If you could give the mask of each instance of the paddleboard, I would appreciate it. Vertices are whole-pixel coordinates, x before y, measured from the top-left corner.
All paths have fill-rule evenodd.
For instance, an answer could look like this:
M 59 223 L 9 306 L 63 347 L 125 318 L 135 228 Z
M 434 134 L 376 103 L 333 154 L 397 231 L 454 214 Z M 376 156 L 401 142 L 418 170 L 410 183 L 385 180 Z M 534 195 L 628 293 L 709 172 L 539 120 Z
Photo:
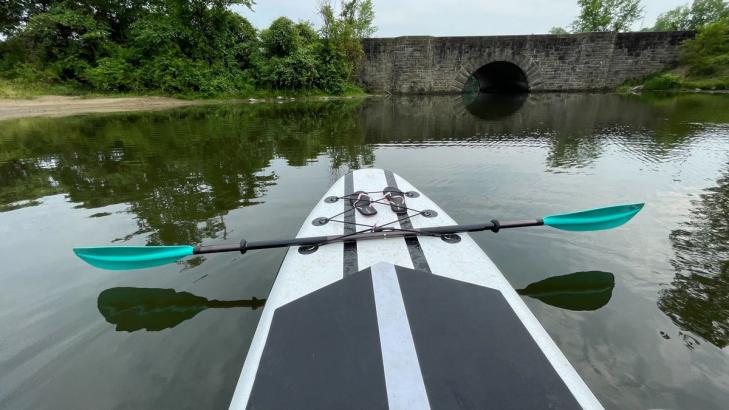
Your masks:
M 442 237 L 419 236 L 337 242 L 316 247 L 289 247 L 262 313 L 230 405 L 230 409 L 426 409 L 531 409 L 536 408 L 601 409 L 600 403 L 500 271 L 467 233 Z M 457 224 L 451 217 L 420 190 L 395 173 L 379 169 L 361 169 L 344 175 L 318 201 L 296 237 L 348 235 L 375 227 L 391 227 L 408 230 Z M 350 199 L 358 191 L 367 192 L 377 213 L 368 217 L 353 209 Z M 396 214 L 382 193 L 387 187 L 399 189 L 404 195 L 407 214 Z

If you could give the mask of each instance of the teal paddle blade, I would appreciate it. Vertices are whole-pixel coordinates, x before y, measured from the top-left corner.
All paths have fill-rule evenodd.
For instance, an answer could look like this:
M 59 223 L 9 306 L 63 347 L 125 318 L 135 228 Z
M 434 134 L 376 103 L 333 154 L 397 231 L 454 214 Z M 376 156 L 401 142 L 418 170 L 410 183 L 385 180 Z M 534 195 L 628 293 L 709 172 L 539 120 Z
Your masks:
M 193 247 L 185 245 L 183 246 L 122 246 L 100 247 L 91 247 L 75 248 L 74 253 L 79 257 L 91 265 L 98 268 L 110 270 L 123 270 L 140 269 L 154 267 L 174 262 L 182 258 L 193 254 Z
M 643 208 L 644 204 L 639 204 L 621 205 L 567 214 L 544 217 L 544 224 L 559 229 L 569 231 L 593 231 L 611 229 L 623 225 L 631 219 Z

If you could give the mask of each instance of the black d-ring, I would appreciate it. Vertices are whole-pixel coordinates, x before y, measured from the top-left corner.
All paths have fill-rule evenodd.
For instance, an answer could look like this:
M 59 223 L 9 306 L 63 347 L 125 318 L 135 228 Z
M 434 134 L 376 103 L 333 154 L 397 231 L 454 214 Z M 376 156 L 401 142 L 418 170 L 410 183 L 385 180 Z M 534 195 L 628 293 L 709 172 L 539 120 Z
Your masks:
M 441 235 L 441 239 L 445 242 L 450 244 L 454 244 L 459 242 L 461 241 L 461 237 L 457 234 L 453 233 L 449 234 L 445 234 Z
M 427 209 L 429 210 L 425 210 L 421 211 L 421 215 L 422 215 L 427 218 L 433 218 L 438 216 L 438 214 L 436 211 Z
M 321 217 L 317 218 L 312 221 L 312 225 L 317 226 L 321 226 L 326 225 L 329 221 L 329 219 L 324 217 Z
M 303 255 L 307 255 L 315 253 L 319 248 L 319 246 L 317 245 L 303 245 L 305 246 L 301 246 L 298 248 L 298 252 Z

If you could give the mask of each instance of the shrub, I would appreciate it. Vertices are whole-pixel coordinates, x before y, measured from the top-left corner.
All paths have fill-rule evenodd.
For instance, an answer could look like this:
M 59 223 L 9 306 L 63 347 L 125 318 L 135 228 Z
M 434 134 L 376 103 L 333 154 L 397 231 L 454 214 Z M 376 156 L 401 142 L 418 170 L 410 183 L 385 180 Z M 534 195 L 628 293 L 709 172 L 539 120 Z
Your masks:
M 695 39 L 685 41 L 682 47 L 682 59 L 684 63 L 690 66 L 690 74 L 693 76 L 706 76 L 715 74 L 721 70 L 726 69 L 726 64 L 729 59 L 729 19 L 725 19 L 717 22 L 705 25 L 697 35 Z
M 128 91 L 132 89 L 132 68 L 130 64 L 122 58 L 116 57 L 109 57 L 98 60 L 97 66 L 85 70 L 83 77 L 96 89 L 104 91 Z
M 646 90 L 659 91 L 671 90 L 681 88 L 682 83 L 680 78 L 674 75 L 670 74 L 662 74 L 649 79 L 644 83 L 644 87 Z
M 299 36 L 299 31 L 293 22 L 289 19 L 285 17 L 280 17 L 272 22 L 271 26 L 261 33 L 262 45 L 268 56 L 279 57 L 285 57 L 291 54 L 297 50 L 302 42 Z

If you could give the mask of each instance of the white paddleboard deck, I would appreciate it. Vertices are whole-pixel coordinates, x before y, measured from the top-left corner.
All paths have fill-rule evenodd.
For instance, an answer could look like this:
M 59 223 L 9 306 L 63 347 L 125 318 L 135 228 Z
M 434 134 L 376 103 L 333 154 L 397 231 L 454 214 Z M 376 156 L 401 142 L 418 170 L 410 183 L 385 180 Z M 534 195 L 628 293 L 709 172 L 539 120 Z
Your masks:
M 458 234 L 460 241 L 453 243 L 437 237 L 400 237 L 324 244 L 313 252 L 301 252 L 297 246 L 289 249 L 266 303 L 231 402 L 230 409 L 263 408 L 527 408 L 602 408 L 599 402 L 493 262 L 467 234 Z M 455 221 L 418 189 L 394 173 L 377 169 L 357 170 L 339 179 L 315 206 L 296 237 L 341 235 L 361 231 L 372 225 L 408 229 L 455 225 Z M 347 198 L 357 191 L 366 191 L 373 200 L 382 200 L 384 187 L 396 187 L 407 194 L 408 218 L 395 214 L 386 203 L 372 203 L 378 214 L 366 217 L 353 210 Z M 318 218 L 330 218 L 326 224 L 312 223 Z

